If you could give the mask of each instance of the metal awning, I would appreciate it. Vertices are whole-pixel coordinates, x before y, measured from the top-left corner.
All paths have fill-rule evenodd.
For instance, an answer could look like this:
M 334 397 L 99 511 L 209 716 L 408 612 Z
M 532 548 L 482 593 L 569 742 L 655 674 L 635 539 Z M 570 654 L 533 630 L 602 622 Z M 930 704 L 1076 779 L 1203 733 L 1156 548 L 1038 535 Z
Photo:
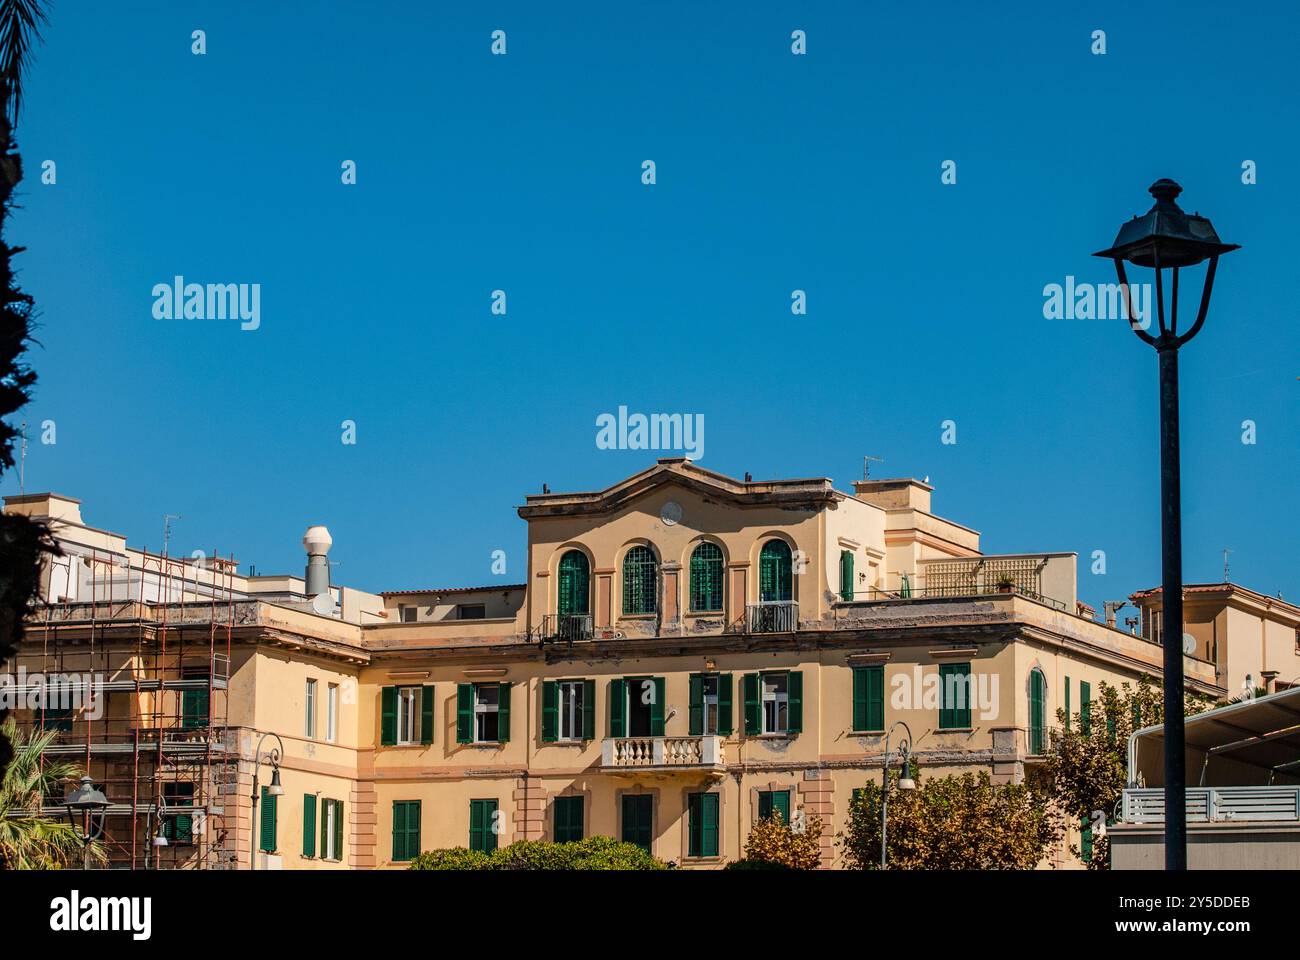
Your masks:
M 1300 687 L 1293 687 L 1278 693 L 1207 711 L 1187 718 L 1185 722 L 1187 786 L 1241 786 L 1279 784 L 1300 784 Z M 1164 725 L 1139 729 L 1129 738 L 1128 765 L 1130 786 L 1163 786 Z

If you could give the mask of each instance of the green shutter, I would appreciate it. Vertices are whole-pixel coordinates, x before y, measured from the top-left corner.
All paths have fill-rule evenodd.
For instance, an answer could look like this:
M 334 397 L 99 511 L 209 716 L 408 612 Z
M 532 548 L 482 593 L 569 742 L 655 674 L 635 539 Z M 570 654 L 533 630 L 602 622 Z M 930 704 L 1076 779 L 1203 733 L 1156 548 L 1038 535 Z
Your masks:
M 884 715 L 884 664 L 867 667 L 867 714 L 866 718 L 868 725 L 865 729 L 873 731 L 884 730 L 885 726 Z
M 396 717 L 397 709 L 396 705 L 397 693 L 396 687 L 386 686 L 381 689 L 381 746 L 396 745 Z
M 1083 817 L 1080 821 L 1080 838 L 1081 856 L 1083 861 L 1087 862 L 1092 859 L 1093 849 L 1093 835 L 1089 818 Z
M 854 597 L 854 554 L 850 551 L 844 549 L 841 553 L 841 599 L 845 601 L 852 601 Z
M 786 791 L 776 791 L 772 793 L 773 807 L 773 813 L 778 816 L 784 824 L 788 825 L 790 821 L 790 793 L 787 789 Z
M 1090 714 L 1091 698 L 1091 690 L 1090 683 L 1086 682 L 1080 682 L 1080 728 L 1082 733 L 1086 736 L 1090 735 L 1091 727 L 1091 718 Z
M 394 801 L 392 812 L 392 861 L 400 861 L 408 859 L 405 848 L 406 838 L 406 803 L 401 801 Z
M 334 849 L 335 859 L 343 860 L 343 835 L 344 805 L 343 801 L 335 800 L 334 805 L 335 814 L 334 821 Z
M 1042 672 L 1036 669 L 1031 671 L 1030 678 L 1029 704 L 1030 710 L 1029 753 L 1033 755 L 1041 755 L 1044 751 L 1045 730 L 1044 726 L 1045 718 L 1045 681 Z
M 652 737 L 664 737 L 664 717 L 665 677 L 653 677 L 653 699 L 651 706 L 650 733 Z
M 303 814 L 303 830 L 302 853 L 303 857 L 311 858 L 315 856 L 316 846 L 315 832 L 316 828 L 316 796 L 307 793 L 304 797 Z
M 622 825 L 621 838 L 624 842 L 633 843 L 640 846 L 648 852 L 652 852 L 653 830 L 653 797 L 645 794 L 623 794 L 622 799 Z
M 802 732 L 803 702 L 802 696 L 803 688 L 801 671 L 789 671 L 787 684 L 788 699 L 788 733 L 797 734 Z
M 261 786 L 261 826 L 260 849 L 269 853 L 274 853 L 277 848 L 276 842 L 277 820 L 276 797 L 270 794 L 268 786 Z
M 732 708 L 733 678 L 731 674 L 720 674 L 718 681 L 718 734 L 725 737 L 733 734 L 733 712 Z
M 510 707 L 511 683 L 502 681 L 499 685 L 498 726 L 498 743 L 507 743 L 510 738 Z
M 322 799 L 320 806 L 320 854 L 323 859 L 328 849 L 328 843 L 329 839 L 328 830 L 328 810 L 333 801 L 326 799 Z
M 770 818 L 772 814 L 773 803 L 772 802 L 773 792 L 769 791 L 760 791 L 758 797 L 758 818 L 760 821 Z
M 553 681 L 544 681 L 542 685 L 542 742 L 553 742 L 557 740 L 558 734 L 558 684 Z
M 421 691 L 421 743 L 427 745 L 433 743 L 434 690 L 434 685 L 423 685 Z
M 473 735 L 474 685 L 469 683 L 462 683 L 457 685 L 457 742 L 462 744 L 473 743 Z
M 1069 730 L 1072 722 L 1070 713 L 1071 707 L 1071 690 L 1070 679 L 1067 675 L 1064 679 L 1064 701 L 1063 701 L 1065 716 L 1065 729 Z
M 868 685 L 867 668 L 861 667 L 852 669 L 852 722 L 851 731 L 863 731 L 872 729 L 868 724 L 867 714 L 868 710 Z
M 554 843 L 576 842 L 583 839 L 583 818 L 584 798 L 580 796 L 558 797 L 553 801 L 554 827 Z
M 719 813 L 719 796 L 715 793 L 694 793 L 688 797 L 688 855 L 694 857 L 713 857 L 718 855 Z
M 939 729 L 962 729 L 971 727 L 971 696 L 969 683 L 970 671 L 970 663 L 940 664 L 941 699 Z
M 616 739 L 625 737 L 626 721 L 626 706 L 625 679 L 612 679 L 609 684 L 610 737 Z
M 494 799 L 470 800 L 470 849 L 490 853 L 497 848 L 497 835 L 492 829 L 498 802 Z
M 703 696 L 704 676 L 699 674 L 692 674 L 689 678 L 689 708 L 688 735 L 693 737 L 703 735 L 703 725 L 704 703 Z
M 583 737 L 586 741 L 595 739 L 595 680 L 583 680 L 583 714 L 582 718 L 583 728 Z
M 748 673 L 743 676 L 744 724 L 744 731 L 746 735 L 755 736 L 761 734 L 761 714 L 759 698 L 759 673 Z

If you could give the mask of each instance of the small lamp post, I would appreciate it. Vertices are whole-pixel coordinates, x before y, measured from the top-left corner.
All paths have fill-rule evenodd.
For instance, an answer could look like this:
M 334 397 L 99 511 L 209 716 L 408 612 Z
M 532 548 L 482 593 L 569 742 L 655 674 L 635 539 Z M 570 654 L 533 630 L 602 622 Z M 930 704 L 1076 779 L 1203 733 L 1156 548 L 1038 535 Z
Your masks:
M 1159 361 L 1161 484 L 1163 684 L 1164 716 L 1165 865 L 1167 870 L 1186 870 L 1185 734 L 1184 729 L 1183 615 L 1181 538 L 1178 350 L 1198 333 L 1205 321 L 1219 257 L 1240 247 L 1221 242 L 1208 218 L 1186 214 L 1175 201 L 1183 189 L 1171 179 L 1160 179 L 1148 189 L 1156 202 L 1146 214 L 1123 223 L 1112 247 L 1093 255 L 1113 260 L 1129 320 L 1137 337 L 1157 350 Z M 1155 291 L 1158 334 L 1149 333 L 1134 315 L 1124 263 L 1155 270 Z M 1189 329 L 1181 335 L 1177 332 L 1180 270 L 1208 260 L 1197 316 Z M 1163 271 L 1171 270 L 1170 310 L 1167 323 Z
M 65 807 L 69 822 L 74 832 L 83 845 L 83 869 L 90 869 L 90 845 L 103 836 L 105 825 L 105 811 L 110 805 L 104 793 L 95 787 L 92 778 L 88 775 L 83 775 L 77 789 L 65 799 Z M 78 817 L 81 821 L 81 825 L 78 829 Z
M 889 792 L 890 742 L 893 731 L 901 725 L 907 733 L 899 745 L 900 755 L 900 776 L 898 786 L 899 791 L 912 791 L 916 789 L 916 785 L 910 774 L 911 755 L 910 750 L 912 739 L 910 728 L 904 721 L 899 720 L 894 722 L 887 732 L 885 740 L 885 753 L 882 771 L 881 840 L 880 868 L 887 869 L 887 812 Z
M 257 830 L 258 820 L 258 803 L 260 798 L 259 781 L 259 769 L 264 759 L 270 762 L 272 769 L 272 778 L 268 788 L 268 796 L 277 797 L 284 795 L 280 780 L 280 763 L 284 755 L 283 744 L 277 734 L 267 732 L 262 735 L 255 753 L 252 780 L 252 819 L 250 835 L 250 870 L 255 870 L 258 844 Z M 274 738 L 277 746 L 263 754 L 262 746 L 268 738 Z

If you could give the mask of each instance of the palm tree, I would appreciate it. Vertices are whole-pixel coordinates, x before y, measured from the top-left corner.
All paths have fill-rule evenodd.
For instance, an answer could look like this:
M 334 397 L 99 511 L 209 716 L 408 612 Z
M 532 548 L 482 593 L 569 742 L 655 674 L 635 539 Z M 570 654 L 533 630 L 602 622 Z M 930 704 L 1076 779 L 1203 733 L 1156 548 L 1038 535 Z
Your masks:
M 57 869 L 79 861 L 85 849 L 72 824 L 63 819 L 58 800 L 51 804 L 50 797 L 63 797 L 62 781 L 79 777 L 81 771 L 75 764 L 55 758 L 43 759 L 43 752 L 57 734 L 55 730 L 20 732 L 11 717 L 0 728 L 0 732 L 13 745 L 14 755 L 0 782 L 0 867 L 7 869 Z M 102 846 L 96 842 L 90 845 L 90 856 L 101 862 L 106 858 Z
M 22 101 L 23 77 L 41 26 L 47 22 L 45 0 L 0 0 L 0 473 L 14 465 L 13 447 L 17 432 L 5 419 L 28 402 L 36 376 L 22 358 L 30 340 L 34 306 L 32 298 L 21 290 L 15 278 L 11 259 L 21 248 L 10 246 L 2 234 L 13 206 L 13 193 L 22 176 L 22 164 L 12 136 Z M 51 548 L 46 527 L 19 515 L 0 515 L 0 665 L 22 640 L 24 618 L 38 593 L 40 553 Z M 0 776 L 5 771 L 12 749 L 6 737 L 0 732 Z

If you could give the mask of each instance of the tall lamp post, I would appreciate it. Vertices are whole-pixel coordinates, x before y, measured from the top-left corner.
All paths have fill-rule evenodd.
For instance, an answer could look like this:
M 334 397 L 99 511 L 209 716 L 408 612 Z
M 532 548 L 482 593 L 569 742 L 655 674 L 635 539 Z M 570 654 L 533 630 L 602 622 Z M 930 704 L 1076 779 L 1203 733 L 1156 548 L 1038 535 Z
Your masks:
M 1162 567 L 1162 627 L 1164 715 L 1165 866 L 1167 870 L 1186 870 L 1186 834 L 1183 633 L 1183 592 L 1182 588 L 1179 423 L 1178 350 L 1198 333 L 1205 321 L 1219 257 L 1240 247 L 1221 242 L 1208 218 L 1186 214 L 1175 201 L 1183 189 L 1171 179 L 1160 179 L 1148 189 L 1156 201 L 1150 211 L 1123 224 L 1112 247 L 1094 254 L 1114 261 L 1129 321 L 1138 338 L 1157 350 L 1159 365 Z M 1143 324 L 1133 313 L 1124 263 L 1154 270 L 1157 332 L 1149 332 L 1150 315 Z M 1180 269 L 1208 261 L 1196 319 L 1184 334 L 1177 333 Z M 1171 270 L 1170 312 L 1166 321 L 1164 270 Z
M 882 774 L 881 837 L 880 866 L 882 870 L 887 868 L 887 812 L 889 792 L 888 774 L 890 763 L 890 750 L 889 743 L 894 730 L 901 725 L 907 733 L 899 745 L 900 755 L 900 770 L 899 789 L 908 791 L 916 789 L 915 782 L 911 779 L 910 772 L 912 734 L 907 724 L 900 720 L 894 722 L 886 733 L 885 744 L 885 753 Z
M 90 869 L 90 850 L 93 843 L 104 835 L 106 809 L 110 804 L 104 793 L 94 786 L 92 778 L 88 774 L 81 777 L 79 787 L 64 800 L 68 819 L 76 835 L 83 845 L 83 869 Z M 80 814 L 81 827 L 76 826 Z
M 254 756 L 251 799 L 252 819 L 250 834 L 250 870 L 255 870 L 258 844 L 257 828 L 258 824 L 258 803 L 260 798 L 259 783 L 259 770 L 264 759 L 269 761 L 272 767 L 272 778 L 268 790 L 268 795 L 274 797 L 283 796 L 283 789 L 280 782 L 280 763 L 284 755 L 283 743 L 275 733 L 263 733 Z M 264 754 L 262 748 L 268 738 L 274 738 L 277 745 Z

